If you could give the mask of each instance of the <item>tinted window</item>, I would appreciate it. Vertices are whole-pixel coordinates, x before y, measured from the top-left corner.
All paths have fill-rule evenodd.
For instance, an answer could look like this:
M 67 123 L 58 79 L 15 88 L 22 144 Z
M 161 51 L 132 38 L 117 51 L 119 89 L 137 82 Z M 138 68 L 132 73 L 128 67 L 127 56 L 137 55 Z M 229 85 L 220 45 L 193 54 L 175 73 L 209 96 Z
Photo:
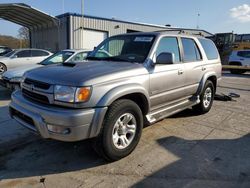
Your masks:
M 200 52 L 194 40 L 192 39 L 184 38 L 180 39 L 182 40 L 183 49 L 184 53 L 184 61 L 189 62 L 194 61 L 198 61 L 202 59 L 201 56 Z
M 167 38 L 162 38 L 158 46 L 156 53 L 157 57 L 160 53 L 166 52 L 173 53 L 175 57 L 175 62 L 180 62 L 180 56 L 178 43 L 177 38 L 173 37 L 165 37 Z
M 24 50 L 22 51 L 21 51 L 17 53 L 16 54 L 16 55 L 18 58 L 31 57 L 31 51 L 29 50 Z
M 79 53 L 73 57 L 70 61 L 71 62 L 81 62 L 85 60 L 88 54 L 88 52 L 82 52 L 80 53 Z
M 37 57 L 44 56 L 48 56 L 49 54 L 47 52 L 39 50 L 32 50 L 32 57 Z
M 237 54 L 238 56 L 246 58 L 250 58 L 250 51 L 239 51 Z
M 207 57 L 210 60 L 219 58 L 218 57 L 218 53 L 217 49 L 215 45 L 211 40 L 205 39 L 199 39 L 200 42 L 205 52 Z

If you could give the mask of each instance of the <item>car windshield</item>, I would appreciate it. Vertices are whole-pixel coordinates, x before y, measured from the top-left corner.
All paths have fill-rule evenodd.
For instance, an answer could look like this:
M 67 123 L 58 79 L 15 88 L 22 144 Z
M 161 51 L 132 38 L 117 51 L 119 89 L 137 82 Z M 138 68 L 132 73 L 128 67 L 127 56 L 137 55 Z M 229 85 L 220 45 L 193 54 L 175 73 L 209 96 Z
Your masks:
M 151 35 L 120 35 L 122 36 L 117 36 L 107 39 L 96 48 L 87 58 L 89 60 L 99 60 L 116 61 L 137 62 L 141 63 L 145 61 L 151 48 L 155 38 L 155 36 Z
M 14 50 L 4 55 L 4 57 L 10 57 L 17 52 L 15 51 L 17 50 Z
M 49 65 L 54 64 L 63 63 L 69 59 L 74 53 L 75 52 L 69 51 L 61 51 L 51 56 L 44 60 L 40 63 L 38 64 L 45 65 Z

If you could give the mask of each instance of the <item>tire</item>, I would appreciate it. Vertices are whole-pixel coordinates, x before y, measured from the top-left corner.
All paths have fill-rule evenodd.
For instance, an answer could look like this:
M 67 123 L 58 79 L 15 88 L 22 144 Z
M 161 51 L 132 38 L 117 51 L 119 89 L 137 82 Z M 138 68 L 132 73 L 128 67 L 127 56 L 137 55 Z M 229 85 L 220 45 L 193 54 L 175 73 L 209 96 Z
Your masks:
M 210 111 L 211 108 L 213 103 L 215 92 L 214 84 L 209 80 L 207 80 L 205 84 L 204 88 L 200 96 L 200 103 L 192 108 L 199 114 L 204 114 Z
M 0 63 L 0 75 L 7 71 L 7 67 L 2 63 Z
M 103 124 L 102 130 L 99 136 L 93 140 L 93 146 L 96 152 L 107 160 L 110 161 L 116 161 L 127 156 L 134 150 L 138 143 L 140 139 L 142 131 L 143 125 L 143 117 L 142 112 L 138 105 L 132 101 L 127 99 L 123 99 L 114 102 L 110 107 L 105 117 Z M 117 124 L 118 120 L 123 123 Z M 127 119 L 128 123 L 125 123 Z M 128 120 L 131 118 L 130 122 Z

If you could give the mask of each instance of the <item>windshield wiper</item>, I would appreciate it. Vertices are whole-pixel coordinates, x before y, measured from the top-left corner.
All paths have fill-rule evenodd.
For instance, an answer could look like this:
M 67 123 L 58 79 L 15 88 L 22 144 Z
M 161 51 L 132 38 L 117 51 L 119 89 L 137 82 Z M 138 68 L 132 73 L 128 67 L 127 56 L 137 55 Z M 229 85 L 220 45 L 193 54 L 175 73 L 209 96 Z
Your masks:
M 132 62 L 134 61 L 130 61 L 127 59 L 120 58 L 116 56 L 112 57 L 102 57 L 102 58 L 90 56 L 85 59 L 89 60 L 93 60 L 106 61 L 104 60 L 109 61 L 113 61 L 128 62 Z

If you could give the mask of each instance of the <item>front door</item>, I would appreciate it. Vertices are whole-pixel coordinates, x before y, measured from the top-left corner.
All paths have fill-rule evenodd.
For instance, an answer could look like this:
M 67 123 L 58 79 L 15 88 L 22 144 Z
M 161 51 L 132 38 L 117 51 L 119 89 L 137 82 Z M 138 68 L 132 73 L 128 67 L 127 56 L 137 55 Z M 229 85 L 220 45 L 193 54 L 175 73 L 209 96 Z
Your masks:
M 12 68 L 20 67 L 22 66 L 29 65 L 31 60 L 31 51 L 29 50 L 23 50 L 18 52 L 13 56 L 15 57 L 12 57 L 10 61 L 12 63 L 9 63 L 9 67 Z
M 166 65 L 162 65 L 156 64 L 150 73 L 150 91 L 151 107 L 153 110 L 158 108 L 163 107 L 172 101 L 185 97 L 185 92 L 184 85 L 185 77 L 184 66 L 181 62 L 179 46 L 178 41 L 176 37 L 163 37 L 160 41 L 156 51 L 156 57 L 163 52 L 169 52 L 174 54 L 175 60 L 174 64 Z

